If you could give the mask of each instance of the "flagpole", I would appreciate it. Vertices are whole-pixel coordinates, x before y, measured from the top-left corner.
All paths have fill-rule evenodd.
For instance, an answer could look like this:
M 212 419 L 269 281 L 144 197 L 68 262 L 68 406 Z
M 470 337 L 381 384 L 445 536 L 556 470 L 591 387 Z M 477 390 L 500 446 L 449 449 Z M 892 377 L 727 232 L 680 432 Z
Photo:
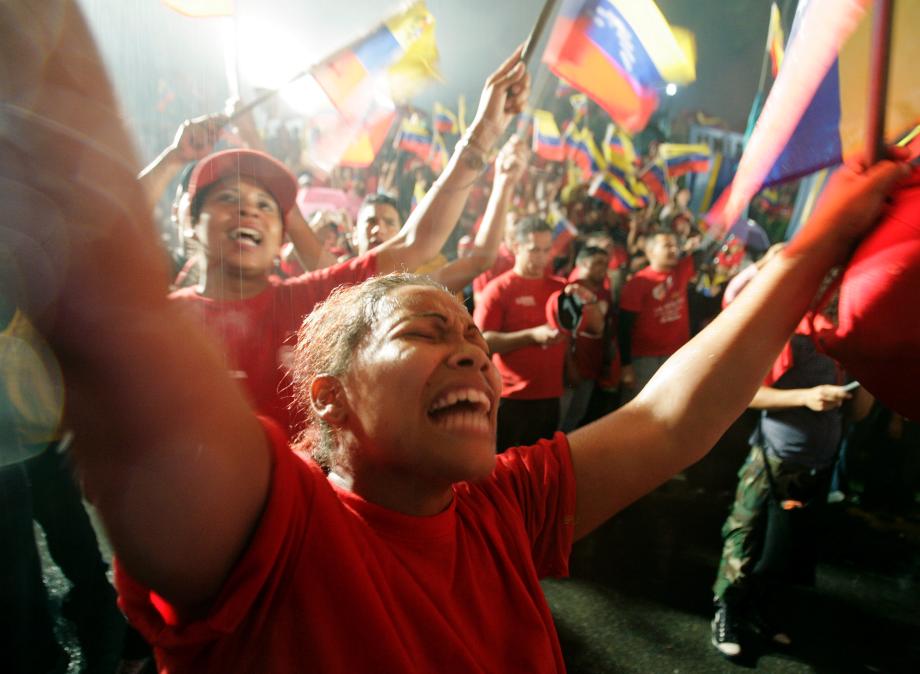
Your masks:
M 556 0 L 546 0 L 535 24 L 524 45 L 521 56 L 521 60 L 528 66 L 548 22 L 555 8 Z
M 887 97 L 893 9 L 894 0 L 876 0 L 873 17 L 869 91 L 867 116 L 866 159 L 869 165 L 875 164 L 886 156 L 884 130 L 887 105 Z

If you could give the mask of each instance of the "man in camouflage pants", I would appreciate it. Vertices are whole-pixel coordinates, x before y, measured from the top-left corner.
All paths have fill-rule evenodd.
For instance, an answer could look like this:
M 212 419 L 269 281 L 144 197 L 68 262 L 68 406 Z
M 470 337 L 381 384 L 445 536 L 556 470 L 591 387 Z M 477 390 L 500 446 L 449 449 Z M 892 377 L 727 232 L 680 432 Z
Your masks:
M 786 517 L 780 516 L 772 523 L 782 525 L 814 509 L 805 507 L 825 501 L 842 427 L 841 404 L 850 396 L 843 387 L 835 385 L 840 379 L 840 373 L 834 361 L 816 350 L 811 338 L 798 333 L 790 340 L 791 366 L 769 386 L 761 386 L 749 406 L 763 411 L 760 422 L 751 439 L 751 451 L 740 471 L 735 500 L 722 530 L 723 552 L 714 587 L 715 616 L 712 622 L 712 644 L 726 657 L 740 656 L 742 628 L 749 628 L 779 643 L 789 644 L 789 637 L 780 629 L 771 627 L 761 612 L 766 580 L 782 578 L 790 579 L 789 569 L 799 570 L 796 581 L 813 581 L 814 560 L 806 548 L 795 544 L 790 530 L 771 525 L 769 543 L 767 539 L 768 510 L 772 501 Z

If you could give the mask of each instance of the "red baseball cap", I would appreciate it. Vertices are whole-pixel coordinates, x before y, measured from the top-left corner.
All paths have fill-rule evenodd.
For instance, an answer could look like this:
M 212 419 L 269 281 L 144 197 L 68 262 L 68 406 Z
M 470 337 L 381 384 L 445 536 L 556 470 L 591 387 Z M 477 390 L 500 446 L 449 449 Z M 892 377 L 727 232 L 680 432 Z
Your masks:
M 189 181 L 188 191 L 190 199 L 194 200 L 199 191 L 227 176 L 255 178 L 271 193 L 285 216 L 295 204 L 298 186 L 296 178 L 284 164 L 263 152 L 246 149 L 230 149 L 211 154 L 203 159 L 195 166 Z

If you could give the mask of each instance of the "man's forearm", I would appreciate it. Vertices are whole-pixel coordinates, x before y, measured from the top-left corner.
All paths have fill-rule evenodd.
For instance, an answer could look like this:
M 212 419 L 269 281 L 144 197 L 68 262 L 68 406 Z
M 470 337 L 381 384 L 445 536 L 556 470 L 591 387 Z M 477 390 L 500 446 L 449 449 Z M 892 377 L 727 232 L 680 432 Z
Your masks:
M 501 354 L 505 353 L 536 344 L 532 329 L 519 330 L 521 331 L 509 332 L 488 331 L 483 334 L 492 354 Z
M 293 244 L 295 253 L 303 268 L 307 271 L 311 271 L 329 266 L 336 262 L 336 258 L 322 247 L 322 243 L 302 216 L 299 207 L 295 205 L 291 210 L 285 221 L 287 235 Z
M 761 386 L 755 394 L 749 406 L 751 409 L 766 410 L 786 409 L 805 406 L 805 398 L 804 400 L 805 389 L 779 389 L 765 386 Z

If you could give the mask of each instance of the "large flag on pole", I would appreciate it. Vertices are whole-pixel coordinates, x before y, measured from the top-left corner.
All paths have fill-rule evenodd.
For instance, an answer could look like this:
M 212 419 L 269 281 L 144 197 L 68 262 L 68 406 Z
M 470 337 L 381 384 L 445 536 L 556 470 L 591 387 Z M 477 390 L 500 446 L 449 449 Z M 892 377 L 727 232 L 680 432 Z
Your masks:
M 642 130 L 658 103 L 658 91 L 668 83 L 685 84 L 695 80 L 695 56 L 688 47 L 688 39 L 679 39 L 653 0 L 565 0 L 553 28 L 543 59 L 552 72 L 589 96 L 605 110 L 617 124 L 632 133 Z
M 799 5 L 782 66 L 742 158 L 730 191 L 707 218 L 722 227 L 730 226 L 761 187 L 797 178 L 838 163 L 849 153 L 861 147 L 865 140 L 871 22 L 865 15 L 871 0 L 802 0 Z M 885 126 L 892 139 L 911 127 L 920 116 L 920 82 L 915 65 L 920 62 L 920 43 L 911 32 L 920 22 L 920 2 L 895 2 L 889 76 L 887 113 Z
M 439 54 L 433 38 L 434 20 L 423 2 L 416 2 L 399 15 L 394 16 L 364 38 L 353 43 L 312 69 L 311 74 L 338 110 L 347 115 L 361 114 L 378 93 L 374 85 L 383 76 L 396 75 L 394 82 L 388 82 L 390 96 L 398 100 L 412 91 L 412 81 L 416 78 L 427 79 L 433 72 Z

